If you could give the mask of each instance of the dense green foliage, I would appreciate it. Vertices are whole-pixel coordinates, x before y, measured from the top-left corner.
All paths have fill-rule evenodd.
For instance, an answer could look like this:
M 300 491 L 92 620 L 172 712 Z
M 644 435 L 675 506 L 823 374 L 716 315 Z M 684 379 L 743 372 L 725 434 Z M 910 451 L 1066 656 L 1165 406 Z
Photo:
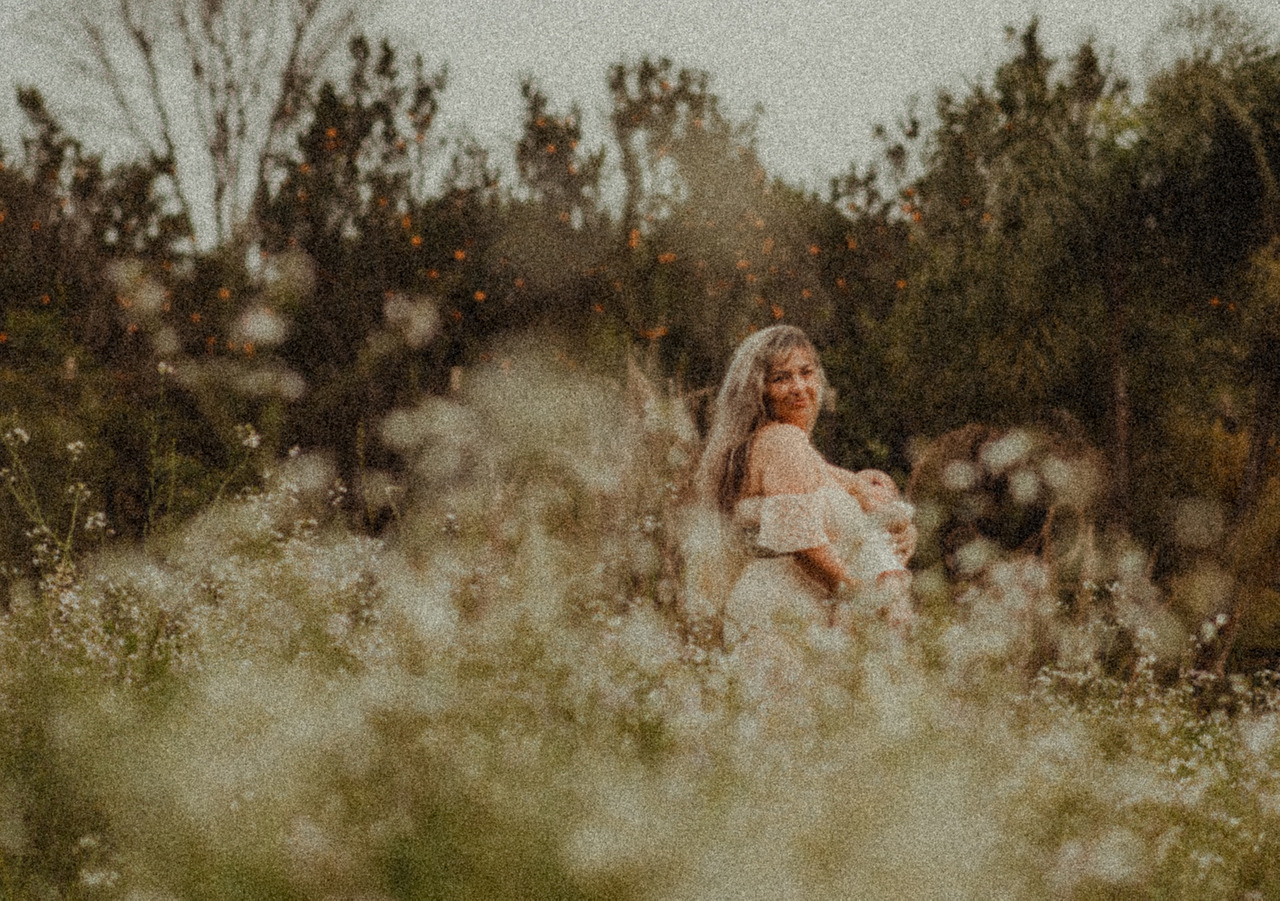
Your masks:
M 883 130 L 884 160 L 834 180 L 825 199 L 770 177 L 753 153 L 752 126 L 724 116 L 707 74 L 648 59 L 610 71 L 612 144 L 585 148 L 576 107 L 559 111 L 532 78 L 522 85 L 525 107 L 514 182 L 502 180 L 479 147 L 458 147 L 442 183 L 429 177 L 438 160 L 432 124 L 447 95 L 446 77 L 358 36 L 350 40 L 344 74 L 291 101 L 287 129 L 264 157 L 252 215 L 221 246 L 198 252 L 165 158 L 109 169 L 64 131 L 33 88 L 19 94 L 29 125 L 21 150 L 0 169 L 0 265 L 4 414 L 49 448 L 91 440 L 82 478 L 114 532 L 137 537 L 190 515 L 221 491 L 253 481 L 238 425 L 255 429 L 254 458 L 267 459 L 292 447 L 332 454 L 351 516 L 378 531 L 394 516 L 385 496 L 407 461 L 380 439 L 379 422 L 392 411 L 449 391 L 505 337 L 538 329 L 558 334 L 578 364 L 610 366 L 636 347 L 702 409 L 732 348 L 750 329 L 781 320 L 809 329 L 823 350 L 838 403 L 818 434 L 829 457 L 848 466 L 878 466 L 905 478 L 925 441 L 967 424 L 1039 425 L 1102 450 L 1108 482 L 1096 520 L 1157 550 L 1158 574 L 1172 579 L 1209 555 L 1233 573 L 1236 620 L 1274 578 L 1268 569 L 1231 558 L 1241 530 L 1268 536 L 1269 467 L 1280 403 L 1274 260 L 1280 211 L 1280 53 L 1269 38 L 1223 7 L 1189 13 L 1175 27 L 1187 49 L 1152 77 L 1140 102 L 1088 43 L 1062 62 L 1046 56 L 1035 22 L 1011 35 L 1009 58 L 961 94 L 941 90 L 932 111 Z M 1194 499 L 1224 522 L 1216 538 L 1192 550 L 1178 544 L 1174 510 Z M 24 572 L 30 515 L 8 518 L 5 555 Z M 603 181 L 614 170 L 625 187 L 620 210 L 605 206 Z M 47 484 L 57 466 L 43 453 L 33 485 Z

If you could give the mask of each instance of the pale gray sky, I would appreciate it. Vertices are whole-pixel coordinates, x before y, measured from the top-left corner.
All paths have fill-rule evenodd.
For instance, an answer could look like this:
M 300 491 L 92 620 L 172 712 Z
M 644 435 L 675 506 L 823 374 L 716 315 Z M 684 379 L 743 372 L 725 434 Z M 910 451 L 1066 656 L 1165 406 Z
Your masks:
M 1171 0 L 990 0 L 968 3 L 939 0 L 899 3 L 856 0 L 385 0 L 375 20 L 400 45 L 422 52 L 431 68 L 447 61 L 451 80 L 444 97 L 442 125 L 448 134 L 468 132 L 495 151 L 497 162 L 510 173 L 509 147 L 518 135 L 520 116 L 519 78 L 527 72 L 535 75 L 558 107 L 576 100 L 583 109 L 588 144 L 604 142 L 607 101 L 604 77 L 611 63 L 645 54 L 670 56 L 677 64 L 707 69 L 727 109 L 740 119 L 762 104 L 758 144 L 770 172 L 819 189 L 852 162 L 866 163 L 876 152 L 869 133 L 874 122 L 893 122 L 915 95 L 927 110 L 938 87 L 962 90 L 966 82 L 986 78 L 1009 50 L 1004 40 L 1004 25 L 1024 26 L 1036 12 L 1050 52 L 1062 56 L 1091 34 L 1098 38 L 1099 49 L 1116 48 L 1121 69 L 1139 81 L 1164 54 L 1160 27 L 1177 5 Z M 35 0 L 0 0 L 0 141 L 14 146 L 13 83 L 59 78 L 56 58 L 26 37 Z M 1272 0 L 1245 0 L 1234 5 L 1280 31 L 1280 4 Z

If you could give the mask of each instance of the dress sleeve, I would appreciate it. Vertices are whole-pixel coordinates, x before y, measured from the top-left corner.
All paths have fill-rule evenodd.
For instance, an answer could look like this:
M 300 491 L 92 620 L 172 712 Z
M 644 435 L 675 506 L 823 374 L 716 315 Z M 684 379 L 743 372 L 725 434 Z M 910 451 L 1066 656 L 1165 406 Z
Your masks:
M 788 553 L 829 544 L 825 526 L 824 500 L 819 492 L 803 494 L 779 494 L 761 498 L 759 530 L 756 542 L 761 548 L 778 553 Z

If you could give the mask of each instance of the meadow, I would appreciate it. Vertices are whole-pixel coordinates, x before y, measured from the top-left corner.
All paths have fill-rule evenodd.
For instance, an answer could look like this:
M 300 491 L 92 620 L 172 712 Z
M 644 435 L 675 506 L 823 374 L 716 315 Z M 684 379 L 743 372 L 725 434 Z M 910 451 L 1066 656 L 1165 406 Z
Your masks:
M 1280 896 L 1280 649 L 1280 482 L 1274 477 L 1280 409 L 1280 41 L 1242 13 L 1220 4 L 1179 11 L 1143 84 L 1125 78 L 1101 38 L 1051 58 L 1034 19 L 1007 32 L 1001 61 L 871 131 L 883 150 L 814 192 L 769 174 L 756 154 L 755 120 L 729 117 L 708 73 L 662 58 L 623 59 L 607 71 L 609 135 L 592 147 L 577 104 L 525 79 L 510 173 L 473 142 L 439 133 L 448 80 L 405 46 L 358 32 L 352 0 L 280 0 L 288 39 L 266 46 L 254 3 L 79 3 L 57 81 L 16 91 L 24 123 L 14 149 L 0 147 L 0 899 L 839 898 L 1266 899 Z M 726 360 L 748 333 L 782 321 L 811 335 L 834 391 L 813 442 L 834 464 L 891 472 L 916 506 L 915 630 L 903 636 L 877 619 L 726 644 L 719 612 L 743 558 L 728 528 L 693 505 L 688 484 Z M 107 98 L 138 154 L 111 164 L 76 132 L 86 90 Z M 209 141 L 188 141 L 180 108 Z
M 383 435 L 416 463 L 394 493 L 399 527 L 384 539 L 353 532 L 336 512 L 332 464 L 300 452 L 269 463 L 262 485 L 222 500 L 162 536 L 69 557 L 46 553 L 39 580 L 18 581 L 0 628 L 0 891 L 7 898 L 1266 898 L 1280 893 L 1280 685 L 1273 674 L 1236 675 L 1210 695 L 1186 671 L 1189 638 L 1172 625 L 1141 549 L 1116 545 L 1070 573 L 1033 556 L 984 554 L 959 578 L 933 566 L 915 576 L 921 623 L 907 640 L 875 620 L 784 637 L 785 656 L 727 648 L 717 635 L 715 603 L 734 561 L 681 495 L 698 436 L 682 401 L 634 368 L 613 378 L 589 375 L 535 354 L 476 370 L 461 390 L 389 416 Z M 1103 651 L 1122 633 L 1131 638 L 1129 662 L 1115 667 Z M 1038 658 L 1049 634 L 1051 662 Z

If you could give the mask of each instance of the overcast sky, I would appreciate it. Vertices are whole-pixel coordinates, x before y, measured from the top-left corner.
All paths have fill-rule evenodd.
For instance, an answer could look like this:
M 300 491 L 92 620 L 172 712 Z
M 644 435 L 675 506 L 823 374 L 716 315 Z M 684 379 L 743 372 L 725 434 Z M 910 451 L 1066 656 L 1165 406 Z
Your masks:
M 668 56 L 679 65 L 708 69 L 715 89 L 734 118 L 745 118 L 757 103 L 764 107 L 758 134 L 762 158 L 771 172 L 818 189 L 852 162 L 866 163 L 876 152 L 869 133 L 876 122 L 893 123 L 914 95 L 927 109 L 937 88 L 960 90 L 969 82 L 986 78 L 1010 50 L 1004 39 L 1005 25 L 1023 27 L 1038 12 L 1049 52 L 1062 56 L 1092 34 L 1101 49 L 1115 48 L 1120 69 L 1139 81 L 1163 58 L 1161 26 L 1177 5 L 1171 0 L 990 0 L 970 4 L 934 0 L 900 3 L 857 0 L 488 0 L 385 0 L 374 24 L 402 45 L 422 52 L 431 68 L 447 62 L 450 75 L 441 122 L 447 134 L 471 134 L 493 150 L 500 165 L 510 170 L 509 147 L 517 138 L 520 120 L 519 79 L 524 74 L 535 75 L 556 106 L 582 105 L 588 144 L 602 144 L 607 103 L 605 80 L 609 64 L 647 54 Z M 58 78 L 56 58 L 30 39 L 32 0 L 0 0 L 0 64 L 5 97 L 0 104 L 0 141 L 14 145 L 13 83 Z M 1280 32 L 1280 0 L 1248 0 L 1235 5 Z

